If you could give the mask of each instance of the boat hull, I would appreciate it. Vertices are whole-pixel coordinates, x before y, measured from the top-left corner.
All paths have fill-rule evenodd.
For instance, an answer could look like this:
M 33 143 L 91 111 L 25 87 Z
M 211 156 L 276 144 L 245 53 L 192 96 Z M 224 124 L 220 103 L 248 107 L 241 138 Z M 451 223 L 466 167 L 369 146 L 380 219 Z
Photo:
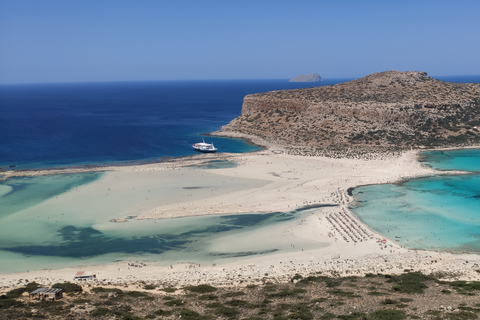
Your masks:
M 214 153 L 218 150 L 216 148 L 214 149 L 207 149 L 195 148 L 193 149 L 199 152 L 206 153 Z
M 217 148 L 214 147 L 213 142 L 212 144 L 203 142 L 199 143 L 197 143 L 193 144 L 193 149 L 200 152 L 207 153 L 213 153 L 217 151 Z

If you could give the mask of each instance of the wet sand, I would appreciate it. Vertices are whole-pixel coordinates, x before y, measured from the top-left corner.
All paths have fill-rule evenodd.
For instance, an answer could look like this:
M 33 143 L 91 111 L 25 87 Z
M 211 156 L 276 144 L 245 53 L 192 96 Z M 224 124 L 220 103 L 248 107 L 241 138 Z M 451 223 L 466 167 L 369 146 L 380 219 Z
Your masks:
M 401 247 L 394 241 L 374 232 L 360 221 L 347 207 L 353 199 L 348 193 L 348 189 L 360 185 L 386 183 L 436 173 L 432 169 L 423 167 L 417 160 L 417 152 L 411 151 L 400 155 L 363 159 L 335 159 L 323 157 L 307 157 L 286 155 L 279 149 L 269 149 L 250 154 L 223 154 L 201 155 L 154 164 L 100 168 L 106 172 L 101 179 L 67 194 L 62 200 L 71 203 L 78 200 L 73 192 L 79 192 L 92 199 L 91 210 L 100 205 L 109 213 L 104 216 L 107 225 L 134 216 L 138 219 L 150 219 L 153 224 L 157 219 L 212 214 L 230 214 L 292 211 L 307 206 L 332 205 L 336 206 L 315 209 L 315 213 L 294 223 L 273 227 L 265 234 L 249 233 L 217 239 L 211 246 L 236 246 L 240 248 L 262 247 L 262 241 L 289 241 L 293 249 L 289 253 L 249 256 L 213 265 L 202 265 L 192 261 L 161 265 L 153 261 L 142 264 L 131 261 L 124 261 L 106 265 L 81 267 L 82 270 L 97 274 L 97 281 L 103 285 L 135 285 L 141 280 L 165 286 L 179 286 L 187 284 L 208 283 L 219 285 L 241 285 L 290 279 L 295 273 L 306 275 L 318 272 L 335 275 L 363 275 L 367 273 L 395 273 L 408 269 L 427 272 L 442 272 L 447 276 L 464 279 L 477 279 L 480 260 L 477 255 L 462 255 L 410 250 Z M 56 270 L 43 270 L 20 273 L 0 274 L 0 285 L 4 291 L 23 284 L 26 279 L 44 284 L 72 280 L 79 267 Z M 201 169 L 200 164 L 219 159 L 237 162 L 238 166 L 231 168 Z M 34 171 L 20 173 L 27 175 L 53 174 L 53 171 Z M 308 248 L 296 247 L 295 243 L 309 243 Z M 95 171 L 94 167 L 82 170 Z M 60 173 L 71 172 L 67 168 Z

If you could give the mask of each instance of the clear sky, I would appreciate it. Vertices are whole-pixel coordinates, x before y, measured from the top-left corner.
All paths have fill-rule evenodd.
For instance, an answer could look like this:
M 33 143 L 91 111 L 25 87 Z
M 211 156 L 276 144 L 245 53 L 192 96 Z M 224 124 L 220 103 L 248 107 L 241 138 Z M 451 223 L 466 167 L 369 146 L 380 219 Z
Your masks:
M 205 79 L 287 79 L 301 74 L 318 73 L 324 78 L 351 78 L 388 70 L 420 70 L 432 75 L 480 75 L 480 0 L 474 0 L 391 0 L 290 0 L 164 0 L 0 0 L 0 83 L 21 83 L 99 81 Z

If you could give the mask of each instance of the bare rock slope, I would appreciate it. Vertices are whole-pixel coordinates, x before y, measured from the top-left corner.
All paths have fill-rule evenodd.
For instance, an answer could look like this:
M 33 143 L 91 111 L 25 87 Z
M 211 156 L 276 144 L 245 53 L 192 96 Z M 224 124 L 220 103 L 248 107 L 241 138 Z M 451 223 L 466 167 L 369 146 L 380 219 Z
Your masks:
M 304 89 L 286 90 L 247 95 L 244 99 L 241 115 L 220 129 L 220 133 L 236 132 L 256 136 L 267 142 L 283 145 L 293 153 L 301 153 L 307 150 L 399 150 L 409 148 L 440 146 L 458 146 L 471 145 L 480 142 L 480 84 L 464 84 L 444 82 L 430 77 L 424 72 L 411 71 L 407 72 L 389 71 L 369 75 L 363 78 L 340 84 Z

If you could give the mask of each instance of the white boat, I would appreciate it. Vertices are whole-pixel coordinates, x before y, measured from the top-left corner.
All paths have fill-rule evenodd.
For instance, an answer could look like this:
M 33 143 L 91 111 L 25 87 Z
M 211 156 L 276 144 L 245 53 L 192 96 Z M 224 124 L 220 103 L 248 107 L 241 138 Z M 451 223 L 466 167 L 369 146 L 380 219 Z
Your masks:
M 202 142 L 196 143 L 193 144 L 193 148 L 198 151 L 208 153 L 213 153 L 217 151 L 218 149 L 214 147 L 213 143 L 205 143 L 204 139 L 202 139 Z

